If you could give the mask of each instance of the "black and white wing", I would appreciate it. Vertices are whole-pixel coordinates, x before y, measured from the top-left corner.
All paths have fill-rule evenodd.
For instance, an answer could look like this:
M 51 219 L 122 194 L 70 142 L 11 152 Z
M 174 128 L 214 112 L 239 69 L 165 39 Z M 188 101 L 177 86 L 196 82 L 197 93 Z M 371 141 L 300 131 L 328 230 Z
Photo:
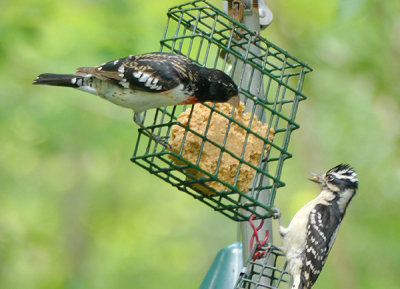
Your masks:
M 175 88 L 181 84 L 185 85 L 181 89 L 189 89 L 190 83 L 196 76 L 196 72 L 197 66 L 192 63 L 188 58 L 177 54 L 156 52 L 138 55 L 131 55 L 127 57 L 107 62 L 97 67 L 88 68 L 86 67 L 78 69 L 78 73 L 89 73 L 100 79 L 109 80 L 122 87 L 149 92 L 164 92 Z
M 322 204 L 318 204 L 311 212 L 309 218 L 307 227 L 306 244 L 304 256 L 304 262 L 303 264 L 301 278 L 304 288 L 311 288 L 317 279 L 326 261 L 328 255 L 334 243 L 341 220 L 340 214 L 338 208 Z

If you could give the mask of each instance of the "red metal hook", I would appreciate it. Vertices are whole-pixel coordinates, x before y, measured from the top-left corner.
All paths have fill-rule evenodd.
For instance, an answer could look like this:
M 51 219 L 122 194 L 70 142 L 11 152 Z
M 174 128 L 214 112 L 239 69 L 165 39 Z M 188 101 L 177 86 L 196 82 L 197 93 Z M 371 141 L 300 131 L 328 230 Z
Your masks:
M 264 239 L 260 242 L 258 234 L 258 232 L 262 227 L 264 223 L 264 220 L 262 219 L 259 226 L 255 228 L 253 221 L 256 216 L 254 213 L 249 219 L 249 223 L 253 230 L 253 234 L 250 241 L 250 251 L 254 250 L 253 249 L 253 245 L 254 239 L 255 238 L 258 245 L 257 246 L 257 250 L 260 250 L 265 244 L 268 240 L 269 236 L 269 230 L 266 230 L 266 235 Z M 253 261 L 261 258 L 266 255 L 266 251 L 256 251 L 253 256 Z

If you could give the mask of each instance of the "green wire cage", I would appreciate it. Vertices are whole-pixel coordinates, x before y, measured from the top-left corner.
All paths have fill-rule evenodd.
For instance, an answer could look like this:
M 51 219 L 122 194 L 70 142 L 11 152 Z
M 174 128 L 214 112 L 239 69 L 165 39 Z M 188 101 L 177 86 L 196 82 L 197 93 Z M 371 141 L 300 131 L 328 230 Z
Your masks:
M 311 71 L 310 67 L 235 20 L 205 1 L 194 1 L 169 9 L 167 23 L 161 43 L 161 51 L 185 55 L 201 66 L 220 69 L 232 76 L 239 88 L 241 101 L 245 106 L 244 112 L 250 116 L 250 123 L 243 124 L 234 117 L 234 109 L 229 112 L 221 112 L 218 105 L 206 103 L 205 107 L 209 110 L 210 116 L 202 133 L 192 129 L 191 122 L 195 114 L 194 105 L 169 107 L 148 111 L 144 116 L 144 123 L 155 135 L 163 137 L 170 136 L 174 125 L 179 126 L 182 136 L 182 146 L 173 152 L 158 144 L 140 129 L 133 155 L 131 160 L 148 171 L 232 219 L 236 221 L 246 221 L 250 215 L 255 214 L 258 219 L 270 217 L 274 211 L 273 204 L 277 188 L 284 186 L 281 174 L 284 161 L 292 156 L 288 150 L 291 132 L 299 127 L 295 120 L 299 102 L 307 97 L 302 92 L 303 82 L 306 74 Z M 220 142 L 216 142 L 208 134 L 213 116 L 225 119 L 227 123 L 227 131 Z M 208 143 L 218 149 L 219 154 L 215 159 L 215 164 L 212 171 L 204 169 L 200 163 L 206 148 Z M 183 153 L 185 142 L 191 133 L 202 140 L 194 159 L 187 159 Z M 235 127 L 240 127 L 245 133 L 239 150 L 234 151 L 228 146 L 229 132 Z M 220 177 L 221 168 L 225 161 L 225 155 L 234 161 L 236 165 L 229 181 Z M 251 163 L 246 157 L 246 148 L 251 139 L 255 139 L 260 145 L 261 152 Z M 239 188 L 238 183 L 241 172 L 245 168 L 250 169 L 252 181 L 248 189 Z M 255 118 L 268 126 L 262 133 L 252 129 L 252 122 L 256 122 Z M 178 123 L 178 117 L 183 111 L 188 115 L 187 123 Z M 268 195 L 267 202 L 261 202 L 263 194 Z M 219 184 L 224 189 L 216 189 L 215 184 Z
M 280 288 L 287 288 L 290 283 L 290 275 L 286 270 L 287 262 L 286 264 L 284 254 L 276 247 L 269 243 L 260 249 L 265 251 L 265 255 L 262 259 L 262 261 L 249 259 L 244 270 L 240 275 L 235 285 L 234 289 L 258 289 L 267 288 L 271 289 Z M 255 250 L 252 253 L 254 256 Z

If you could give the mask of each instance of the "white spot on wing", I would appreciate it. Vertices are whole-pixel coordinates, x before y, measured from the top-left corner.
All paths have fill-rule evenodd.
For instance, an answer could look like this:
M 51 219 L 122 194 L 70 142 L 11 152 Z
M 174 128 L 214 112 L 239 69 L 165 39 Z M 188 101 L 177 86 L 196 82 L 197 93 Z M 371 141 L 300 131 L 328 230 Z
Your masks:
M 124 73 L 125 69 L 124 65 L 121 65 L 118 69 L 119 75 L 120 77 L 124 77 Z
M 138 71 L 137 72 L 133 72 L 133 75 L 134 77 L 139 79 L 141 77 L 142 73 L 143 72 Z
M 152 86 L 153 77 L 149 77 L 146 82 L 145 85 L 146 86 L 151 88 Z
M 116 60 L 112 63 L 115 65 L 120 61 L 118 60 Z
M 75 84 L 76 82 L 76 78 L 72 78 L 71 81 L 72 84 Z
M 162 86 L 161 85 L 157 85 L 158 81 L 159 81 L 157 78 L 153 78 L 151 77 L 147 80 L 146 85 L 147 86 L 152 89 L 157 90 L 161 90 L 162 88 Z M 150 79 L 153 81 L 149 82 L 149 80 Z
M 150 74 L 145 73 L 144 72 L 140 78 L 139 77 L 139 82 L 146 82 L 147 80 L 150 76 Z

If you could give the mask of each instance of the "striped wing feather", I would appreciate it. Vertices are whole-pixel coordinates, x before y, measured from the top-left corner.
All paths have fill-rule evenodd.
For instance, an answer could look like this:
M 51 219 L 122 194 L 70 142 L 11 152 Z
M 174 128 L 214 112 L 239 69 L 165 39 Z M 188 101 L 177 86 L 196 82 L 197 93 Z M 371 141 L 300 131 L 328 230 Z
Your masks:
M 166 53 L 149 53 L 140 55 L 131 55 L 127 57 L 107 62 L 97 67 L 86 67 L 78 68 L 77 74 L 84 75 L 91 74 L 99 79 L 112 81 L 121 86 L 127 88 L 149 92 L 165 92 L 177 87 L 180 83 L 187 84 L 197 76 L 193 72 L 194 64 L 187 58 L 181 55 Z

